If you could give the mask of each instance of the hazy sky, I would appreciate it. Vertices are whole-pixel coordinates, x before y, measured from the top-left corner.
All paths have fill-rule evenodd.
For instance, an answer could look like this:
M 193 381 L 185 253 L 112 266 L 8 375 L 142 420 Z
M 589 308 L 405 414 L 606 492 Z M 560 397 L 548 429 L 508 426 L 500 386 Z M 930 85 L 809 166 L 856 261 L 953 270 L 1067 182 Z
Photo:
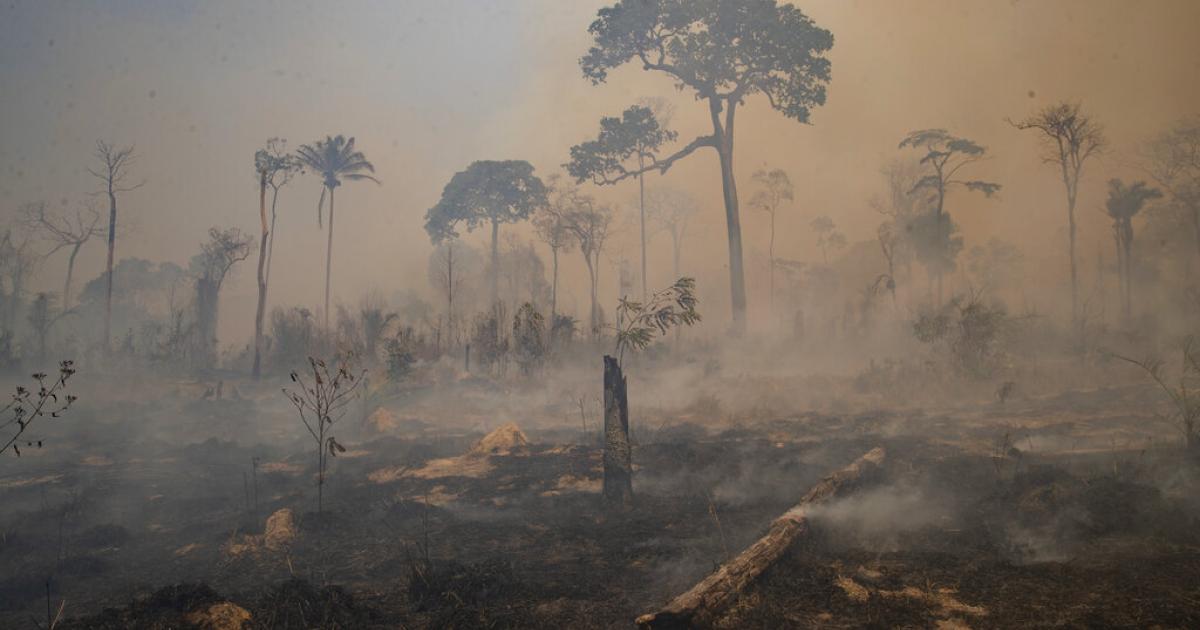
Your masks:
M 355 135 L 384 185 L 351 182 L 339 190 L 334 265 L 336 298 L 351 302 L 369 288 L 426 290 L 427 240 L 422 217 L 451 175 L 476 159 L 529 159 L 543 176 L 558 170 L 570 146 L 593 134 L 599 117 L 617 113 L 643 95 L 670 97 L 682 141 L 705 132 L 702 107 L 663 78 L 629 66 L 596 87 L 581 77 L 577 61 L 589 44 L 586 28 L 603 2 L 447 0 L 411 2 L 8 0 L 0 10 L 0 211 L 9 220 L 21 203 L 36 200 L 72 206 L 97 187 L 86 172 L 96 138 L 136 145 L 140 158 L 133 170 L 147 185 L 123 198 L 122 219 L 136 224 L 117 254 L 186 263 L 212 225 L 257 230 L 257 197 L 251 157 L 269 136 L 283 136 L 294 146 L 331 134 Z M 995 155 L 973 174 L 1005 185 L 998 201 L 956 196 L 949 203 L 970 247 L 994 235 L 1021 244 L 1065 271 L 1063 194 L 1053 172 L 1039 163 L 1036 142 L 1003 122 L 1060 99 L 1078 100 L 1106 126 L 1113 148 L 1089 173 L 1080 201 L 1081 237 L 1093 247 L 1108 247 L 1109 229 L 1099 210 L 1107 177 L 1138 175 L 1131 165 L 1138 144 L 1176 118 L 1198 113 L 1200 49 L 1195 37 L 1200 1 L 820 0 L 798 5 L 835 36 L 829 99 L 806 126 L 786 119 L 755 98 L 738 115 L 736 165 L 743 200 L 751 195 L 750 173 L 765 164 L 787 169 L 797 187 L 796 204 L 779 215 L 777 249 L 782 257 L 816 260 L 809 219 L 827 213 L 855 240 L 872 238 L 878 219 L 865 202 L 882 187 L 878 170 L 912 128 L 943 127 L 987 145 Z M 318 305 L 322 295 L 324 234 L 315 226 L 319 180 L 307 176 L 282 194 L 273 302 Z M 716 305 L 726 298 L 724 227 L 715 154 L 697 153 L 668 173 L 665 184 L 690 191 L 706 205 L 684 260 Z M 254 271 L 249 263 L 229 283 L 221 319 L 227 342 L 250 334 Z M 743 209 L 751 300 L 765 288 L 765 219 Z M 104 263 L 99 242 L 81 256 L 78 275 L 90 280 Z M 624 204 L 636 193 L 633 183 L 601 192 Z M 57 288 L 62 260 L 55 260 L 38 281 Z M 636 255 L 630 232 L 614 248 L 614 257 Z M 582 283 L 581 262 L 567 256 L 564 273 Z M 662 251 L 653 262 L 664 282 L 669 256 Z M 587 294 L 581 284 L 571 292 L 580 304 Z

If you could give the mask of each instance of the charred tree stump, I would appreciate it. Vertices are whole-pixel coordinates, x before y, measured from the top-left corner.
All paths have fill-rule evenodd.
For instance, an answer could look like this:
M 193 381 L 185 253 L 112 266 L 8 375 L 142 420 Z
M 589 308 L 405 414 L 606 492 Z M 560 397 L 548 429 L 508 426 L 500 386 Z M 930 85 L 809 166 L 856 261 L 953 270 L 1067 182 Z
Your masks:
M 766 535 L 685 593 L 675 598 L 659 611 L 639 617 L 636 622 L 640 628 L 688 628 L 710 624 L 744 589 L 783 555 L 793 542 L 806 534 L 810 530 L 805 510 L 851 490 L 863 477 L 879 468 L 885 457 L 884 449 L 876 447 L 848 466 L 823 479 L 808 492 L 800 502 L 773 521 Z
M 630 508 L 633 500 L 632 481 L 631 447 L 630 443 L 627 392 L 627 383 L 617 359 L 606 355 L 604 359 L 604 422 L 605 444 L 603 454 L 603 496 L 606 508 L 622 510 Z

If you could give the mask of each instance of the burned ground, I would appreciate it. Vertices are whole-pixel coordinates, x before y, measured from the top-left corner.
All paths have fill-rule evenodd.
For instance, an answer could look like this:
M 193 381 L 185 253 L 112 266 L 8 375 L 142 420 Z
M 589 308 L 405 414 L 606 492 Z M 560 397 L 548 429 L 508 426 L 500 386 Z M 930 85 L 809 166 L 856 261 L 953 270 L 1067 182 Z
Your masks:
M 694 406 L 643 410 L 635 452 L 637 504 L 626 514 L 605 513 L 599 497 L 601 448 L 593 431 L 561 421 L 532 419 L 478 447 L 489 426 L 451 425 L 438 418 L 410 418 L 401 405 L 387 430 L 347 424 L 346 453 L 335 461 L 323 513 L 315 513 L 312 455 L 272 423 L 228 432 L 237 419 L 273 413 L 269 399 L 193 403 L 172 411 L 152 402 L 101 408 L 78 422 L 84 427 L 7 470 L 0 487 L 7 508 L 0 540 L 0 603 L 5 626 L 27 627 L 65 599 L 70 628 L 213 626 L 213 614 L 250 627 L 623 627 L 687 588 L 750 543 L 817 480 L 877 445 L 889 449 L 885 473 L 849 497 L 812 511 L 813 530 L 744 594 L 716 624 L 725 627 L 929 627 L 1194 626 L 1200 622 L 1200 548 L 1195 467 L 1143 405 L 1145 391 L 1128 387 L 1023 399 L 1017 403 L 884 411 L 817 412 L 769 417 L 701 412 Z M 118 421 L 177 412 L 184 440 L 148 428 L 132 437 L 116 429 Z M 288 519 L 267 518 L 289 509 Z

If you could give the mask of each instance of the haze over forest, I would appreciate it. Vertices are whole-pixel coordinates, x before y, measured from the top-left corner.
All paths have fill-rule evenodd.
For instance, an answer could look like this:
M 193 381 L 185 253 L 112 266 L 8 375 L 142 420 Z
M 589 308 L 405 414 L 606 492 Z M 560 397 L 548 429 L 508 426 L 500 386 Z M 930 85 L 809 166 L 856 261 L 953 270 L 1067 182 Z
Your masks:
M 422 221 L 451 175 L 477 159 L 528 159 L 543 178 L 561 170 L 570 146 L 596 134 L 596 122 L 646 97 L 668 98 L 681 143 L 706 131 L 707 109 L 664 77 L 629 64 L 595 87 L 578 70 L 589 43 L 587 28 L 604 2 L 364 2 L 344 4 L 276 2 L 118 2 L 9 2 L 0 14 L 0 213 L 11 222 L 23 204 L 44 200 L 52 208 L 74 209 L 98 188 L 88 171 L 97 139 L 137 147 L 132 176 L 146 185 L 122 197 L 122 219 L 130 233 L 118 242 L 117 256 L 187 264 L 213 226 L 257 229 L 257 186 L 251 158 L 268 137 L 284 137 L 293 148 L 328 135 L 354 136 L 383 184 L 341 187 L 334 267 L 334 301 L 352 305 L 365 291 L 414 292 L 438 304 L 425 273 L 432 247 Z M 968 250 L 995 237 L 1020 247 L 1030 308 L 1063 314 L 1064 303 L 1044 297 L 1067 283 L 1062 185 L 1054 170 L 1040 163 L 1037 140 L 1005 123 L 1062 100 L 1078 103 L 1105 128 L 1110 148 L 1086 169 L 1078 203 L 1081 285 L 1094 286 L 1100 257 L 1112 264 L 1110 221 L 1103 212 L 1105 182 L 1112 177 L 1148 179 L 1137 158 L 1147 140 L 1196 110 L 1200 57 L 1193 39 L 1200 6 L 1187 0 L 1140 3 L 1113 1 L 938 1 L 903 3 L 815 0 L 802 7 L 816 23 L 834 33 L 827 104 L 812 109 L 810 126 L 778 115 L 762 97 L 750 97 L 739 115 L 735 170 L 740 187 L 751 323 L 767 322 L 767 217 L 748 208 L 752 173 L 763 167 L 784 169 L 795 185 L 795 200 L 778 212 L 776 257 L 813 263 L 821 258 L 809 221 L 827 214 L 852 243 L 873 241 L 880 216 L 868 202 L 886 191 L 880 168 L 903 154 L 896 145 L 911 130 L 942 127 L 987 147 L 988 157 L 974 173 L 1004 186 L 996 199 L 959 193 L 949 203 Z M 703 152 L 646 181 L 648 191 L 663 186 L 688 192 L 701 204 L 682 255 L 684 272 L 695 277 L 710 327 L 729 324 L 727 257 L 717 158 Z M 325 233 L 315 225 L 320 180 L 308 173 L 282 191 L 277 268 L 271 283 L 271 305 L 321 306 Z M 606 310 L 618 298 L 616 263 L 637 260 L 636 184 L 629 182 L 588 191 L 618 206 L 619 232 L 608 252 L 600 283 Z M 234 271 L 222 293 L 220 332 L 222 348 L 249 343 L 256 289 L 252 261 Z M 576 254 L 563 257 L 562 310 L 582 319 L 587 311 L 586 271 Z M 670 282 L 669 238 L 657 233 L 650 246 L 651 287 Z M 77 287 L 103 272 L 105 249 L 98 238 L 79 254 Z M 36 291 L 59 288 L 66 256 L 54 256 L 31 282 Z M 486 230 L 465 237 L 484 250 Z M 949 280 L 960 289 L 972 281 L 960 273 Z M 510 231 L 532 239 L 528 224 Z
M 1200 0 L 0 0 L 0 391 L 0 613 L 0 628 L 195 630 L 683 628 L 1200 628 Z

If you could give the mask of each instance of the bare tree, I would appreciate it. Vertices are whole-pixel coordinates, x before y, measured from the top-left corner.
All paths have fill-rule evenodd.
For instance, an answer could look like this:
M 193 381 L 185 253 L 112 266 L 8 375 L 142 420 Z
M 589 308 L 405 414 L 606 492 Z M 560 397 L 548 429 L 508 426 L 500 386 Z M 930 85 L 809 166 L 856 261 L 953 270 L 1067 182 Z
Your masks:
M 131 184 L 129 178 L 129 168 L 136 158 L 133 146 L 117 147 L 99 139 L 94 156 L 99 163 L 97 167 L 87 169 L 90 174 L 102 182 L 103 190 L 96 194 L 106 194 L 109 201 L 108 242 L 106 269 L 106 292 L 103 347 L 107 353 L 111 342 L 111 316 L 114 260 L 117 225 L 118 199 L 119 194 L 136 190 L 145 184 L 144 180 Z
M 1155 181 L 1167 194 L 1180 219 L 1191 229 L 1197 248 L 1197 261 L 1200 262 L 1200 116 L 1177 122 L 1174 126 L 1153 139 L 1146 147 L 1144 156 L 1147 163 L 1147 169 Z
M 56 214 L 48 212 L 45 202 L 38 202 L 25 205 L 22 210 L 24 222 L 29 229 L 39 233 L 51 244 L 51 249 L 44 256 L 49 257 L 63 249 L 69 249 L 68 262 L 62 297 L 64 311 L 70 309 L 71 287 L 74 267 L 78 254 L 83 246 L 93 237 L 101 235 L 105 232 L 99 225 L 101 216 L 90 201 L 71 213 Z
M 758 188 L 750 200 L 751 207 L 767 213 L 770 219 L 769 262 L 769 303 L 772 314 L 774 310 L 774 299 L 775 295 L 774 272 L 775 263 L 774 252 L 776 211 L 786 202 L 794 200 L 794 190 L 788 174 L 781 169 L 760 169 L 753 174 L 753 179 Z
M 333 426 L 344 416 L 348 405 L 353 401 L 365 370 L 356 375 L 352 371 L 347 358 L 338 359 L 332 371 L 324 361 L 308 357 L 311 376 L 303 375 L 293 371 L 290 376 L 296 387 L 295 391 L 284 388 L 283 392 L 296 408 L 303 424 L 315 441 L 317 457 L 318 515 L 323 511 L 323 489 L 328 463 L 328 458 L 346 450 L 332 435 Z
M 446 318 L 450 346 L 457 342 L 458 322 L 463 319 L 462 314 L 466 312 L 462 301 L 467 300 L 469 305 L 469 277 L 477 273 L 482 268 L 482 261 L 479 252 L 457 238 L 448 238 L 437 245 L 430 256 L 428 272 L 430 284 L 445 297 L 447 309 Z
M 1049 106 L 1019 122 L 1008 121 L 1020 130 L 1034 130 L 1040 133 L 1043 146 L 1043 161 L 1058 168 L 1065 189 L 1067 201 L 1070 272 L 1072 299 L 1072 323 L 1079 326 L 1079 305 L 1076 248 L 1077 229 L 1075 211 L 1079 184 L 1085 163 L 1093 156 L 1105 150 L 1106 142 L 1102 127 L 1082 111 L 1079 103 L 1060 102 Z

